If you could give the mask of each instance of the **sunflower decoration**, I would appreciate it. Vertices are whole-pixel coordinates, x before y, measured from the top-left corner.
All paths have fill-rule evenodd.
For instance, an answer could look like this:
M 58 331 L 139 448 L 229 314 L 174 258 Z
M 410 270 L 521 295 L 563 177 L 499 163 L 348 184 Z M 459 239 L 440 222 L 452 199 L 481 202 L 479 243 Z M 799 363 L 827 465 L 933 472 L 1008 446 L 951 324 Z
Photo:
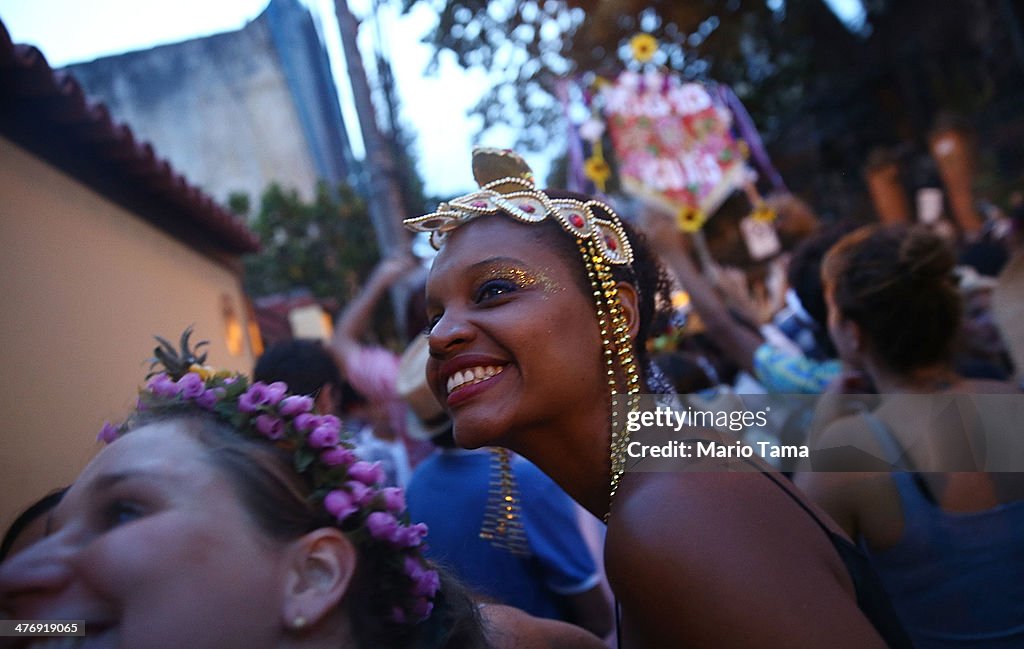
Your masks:
M 689 308 L 691 302 L 689 293 L 683 290 L 676 290 L 671 293 L 670 300 L 671 298 L 671 305 L 674 310 Z
M 684 232 L 691 234 L 699 232 L 706 221 L 706 215 L 701 209 L 691 206 L 683 206 L 676 215 L 677 226 Z
M 777 215 L 775 210 L 764 202 L 760 201 L 755 206 L 751 216 L 755 221 L 766 223 L 770 223 L 774 221 Z
M 633 36 L 630 41 L 630 45 L 634 59 L 641 63 L 645 63 L 651 60 L 659 48 L 659 44 L 656 38 L 649 34 L 645 33 L 640 33 Z
M 585 161 L 584 168 L 584 175 L 593 182 L 601 192 L 605 192 L 605 186 L 611 175 L 611 169 L 608 163 L 599 153 L 596 153 Z

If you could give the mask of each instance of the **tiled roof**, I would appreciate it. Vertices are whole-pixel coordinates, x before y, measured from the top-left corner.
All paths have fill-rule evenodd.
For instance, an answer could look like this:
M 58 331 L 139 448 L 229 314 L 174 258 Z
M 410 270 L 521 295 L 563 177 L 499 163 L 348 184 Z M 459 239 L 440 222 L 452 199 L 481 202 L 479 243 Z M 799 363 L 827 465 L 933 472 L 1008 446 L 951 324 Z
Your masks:
M 198 236 L 230 253 L 252 252 L 259 248 L 259 239 L 238 216 L 221 206 L 175 171 L 165 159 L 159 157 L 150 143 L 138 141 L 127 125 L 113 121 L 105 104 L 89 102 L 78 82 L 70 74 L 52 69 L 40 51 L 34 47 L 13 43 L 4 24 L 0 20 L 0 132 L 19 142 L 26 142 L 57 166 L 67 167 L 69 157 L 88 162 L 71 168 L 72 174 L 85 167 L 102 168 L 106 187 L 126 187 L 134 196 L 133 205 L 157 203 L 159 216 L 150 218 L 175 233 L 188 232 L 193 239 Z M 25 135 L 29 131 L 43 133 L 44 137 Z M 90 184 L 91 174 L 86 174 L 85 183 Z

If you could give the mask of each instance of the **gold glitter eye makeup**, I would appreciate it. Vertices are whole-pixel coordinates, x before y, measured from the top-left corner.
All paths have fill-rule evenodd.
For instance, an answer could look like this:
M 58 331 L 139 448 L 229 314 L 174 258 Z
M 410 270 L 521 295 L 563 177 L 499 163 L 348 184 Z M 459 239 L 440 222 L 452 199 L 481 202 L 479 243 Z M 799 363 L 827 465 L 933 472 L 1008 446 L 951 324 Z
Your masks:
M 484 281 L 492 280 L 503 280 L 511 282 L 519 289 L 527 288 L 539 285 L 547 291 L 554 291 L 559 290 L 559 286 L 543 273 L 529 271 L 519 267 L 513 266 L 503 266 L 490 269 L 484 276 Z

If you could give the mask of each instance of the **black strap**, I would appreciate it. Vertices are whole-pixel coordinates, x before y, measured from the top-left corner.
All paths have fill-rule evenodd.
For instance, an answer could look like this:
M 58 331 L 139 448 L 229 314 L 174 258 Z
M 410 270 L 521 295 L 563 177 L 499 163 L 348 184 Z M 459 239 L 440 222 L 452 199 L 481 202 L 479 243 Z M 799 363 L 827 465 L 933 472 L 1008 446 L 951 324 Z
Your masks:
M 804 510 L 819 527 L 831 538 L 835 533 L 829 528 L 828 528 L 812 509 L 811 509 L 799 498 L 779 479 L 771 472 L 765 470 L 749 460 L 745 460 L 766 477 L 774 483 L 792 499 L 800 508 Z
M 831 530 L 782 480 L 749 459 L 743 460 L 775 484 L 814 521 L 825 534 L 838 554 L 853 582 L 858 606 L 891 649 L 911 649 L 912 645 L 889 600 L 880 581 L 859 549 L 844 537 Z M 616 596 L 614 602 L 615 616 L 616 640 L 618 649 L 625 649 L 622 637 L 621 604 Z
M 886 456 L 886 461 L 901 471 L 910 473 L 912 481 L 923 498 L 933 505 L 937 504 L 937 500 L 925 480 L 922 474 L 918 471 L 909 454 L 905 451 L 893 432 L 884 422 L 873 413 L 866 411 L 861 414 L 872 431 Z
M 759 471 L 786 493 L 824 532 L 843 563 L 854 585 L 857 606 L 891 649 L 911 649 L 912 644 L 895 611 L 881 581 L 864 554 L 851 542 L 841 535 L 833 531 L 799 498 L 771 472 L 761 470 Z
M 614 597 L 615 623 L 616 645 L 617 649 L 624 649 L 622 638 L 621 621 L 621 605 L 617 597 Z

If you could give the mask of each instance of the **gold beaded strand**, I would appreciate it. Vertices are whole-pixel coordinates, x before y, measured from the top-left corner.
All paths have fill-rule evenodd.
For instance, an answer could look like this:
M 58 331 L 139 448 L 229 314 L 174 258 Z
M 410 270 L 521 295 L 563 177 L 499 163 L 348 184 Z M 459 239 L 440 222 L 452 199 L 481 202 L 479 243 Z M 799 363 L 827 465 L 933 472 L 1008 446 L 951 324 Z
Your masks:
M 488 502 L 479 537 L 490 542 L 495 547 L 506 550 L 516 555 L 529 555 L 528 544 L 519 513 L 519 499 L 514 476 L 511 466 L 511 452 L 504 448 L 491 448 L 491 477 L 489 487 Z
M 607 522 L 612 504 L 625 468 L 625 452 L 629 442 L 629 433 L 619 416 L 620 409 L 619 376 L 625 381 L 627 400 L 625 405 L 627 410 L 633 409 L 638 401 L 639 379 L 629 328 L 619 297 L 617 283 L 611 273 L 611 269 L 598 252 L 591 240 L 576 239 L 583 259 L 595 304 L 609 391 L 610 421 L 610 467 L 609 508 L 603 519 Z

